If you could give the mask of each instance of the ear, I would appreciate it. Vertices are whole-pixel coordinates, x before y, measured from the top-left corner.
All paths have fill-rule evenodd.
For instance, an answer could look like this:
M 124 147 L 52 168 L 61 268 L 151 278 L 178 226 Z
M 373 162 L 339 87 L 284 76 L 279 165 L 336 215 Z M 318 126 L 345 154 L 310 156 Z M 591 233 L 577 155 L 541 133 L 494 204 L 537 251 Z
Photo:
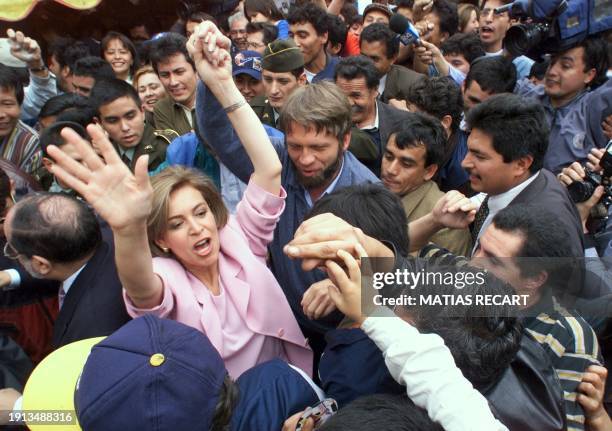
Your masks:
M 591 68 L 586 74 L 584 81 L 585 85 L 589 86 L 595 78 L 597 74 L 597 72 L 595 68 Z
M 440 167 L 436 164 L 431 164 L 425 168 L 424 180 L 427 181 L 431 180 L 433 177 L 437 172 L 439 168 Z
M 548 273 L 545 271 L 541 271 L 540 273 L 534 276 L 530 277 L 526 279 L 525 288 L 532 292 L 538 291 L 546 282 L 548 278 Z
M 517 176 L 521 176 L 530 169 L 530 168 L 533 163 L 533 156 L 529 155 L 527 155 L 515 161 L 514 160 L 516 174 Z
M 449 115 L 445 115 L 441 120 L 441 122 L 445 130 L 450 131 L 452 123 L 452 117 Z
M 349 132 L 344 136 L 342 144 L 342 149 L 343 151 L 347 151 L 348 150 L 351 139 L 351 132 L 349 129 Z
M 303 86 L 307 84 L 307 78 L 305 73 L 302 73 L 298 79 L 298 84 L 299 86 Z
M 328 34 L 328 32 L 325 32 L 320 36 L 323 40 L 323 44 L 326 45 L 329 39 Z
M 168 249 L 169 247 L 167 245 L 166 241 L 162 239 L 158 239 L 154 241 L 156 245 L 162 249 Z
M 45 258 L 40 256 L 34 255 L 31 259 L 33 269 L 38 273 L 44 276 L 49 274 L 53 268 L 53 264 L 49 260 Z
M 72 72 L 69 66 L 65 65 L 67 66 L 62 67 L 60 71 L 60 73 L 61 77 L 65 79 L 66 78 L 72 74 Z
M 441 43 L 447 40 L 450 36 L 448 32 L 442 32 L 440 35 L 440 43 Z

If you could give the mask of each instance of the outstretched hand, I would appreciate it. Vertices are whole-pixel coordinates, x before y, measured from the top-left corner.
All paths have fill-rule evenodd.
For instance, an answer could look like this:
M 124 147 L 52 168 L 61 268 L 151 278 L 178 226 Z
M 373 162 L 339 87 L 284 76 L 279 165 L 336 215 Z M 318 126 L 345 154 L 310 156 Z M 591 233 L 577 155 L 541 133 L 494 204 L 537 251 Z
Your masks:
M 7 29 L 7 36 L 10 42 L 10 51 L 12 55 L 26 64 L 28 68 L 39 68 L 44 66 L 44 63 L 42 59 L 41 49 L 37 41 L 25 35 L 20 31 L 16 31 L 12 29 Z
M 230 53 L 231 42 L 230 39 L 223 35 L 217 27 L 210 21 L 204 21 L 197 26 L 187 43 L 187 48 L 189 53 L 195 64 L 199 76 L 202 81 L 209 86 L 214 83 L 220 83 L 228 81 L 232 81 L 232 61 Z
M 121 160 L 117 152 L 99 126 L 95 125 L 88 125 L 87 130 L 94 144 L 100 153 L 101 157 L 93 150 L 92 145 L 70 128 L 64 128 L 60 133 L 66 142 L 72 144 L 82 159 L 83 163 L 78 162 L 67 155 L 60 148 L 53 146 L 48 147 L 48 153 L 56 162 L 51 169 L 51 173 L 61 180 L 87 200 L 103 219 L 107 221 L 113 230 L 121 230 L 145 222 L 151 211 L 153 191 L 149 180 L 147 168 L 148 164 L 148 156 L 142 156 L 137 160 L 134 175 Z

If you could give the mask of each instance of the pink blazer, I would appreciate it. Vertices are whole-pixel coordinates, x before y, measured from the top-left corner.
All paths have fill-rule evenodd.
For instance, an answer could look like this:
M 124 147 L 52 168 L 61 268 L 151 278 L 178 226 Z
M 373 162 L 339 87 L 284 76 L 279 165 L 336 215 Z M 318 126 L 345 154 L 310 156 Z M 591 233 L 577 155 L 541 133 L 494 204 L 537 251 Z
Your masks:
M 219 231 L 220 244 L 219 267 L 221 283 L 225 288 L 225 293 L 230 296 L 246 326 L 245 331 L 281 339 L 289 362 L 312 375 L 312 352 L 300 329 L 280 286 L 266 264 L 267 245 L 272 239 L 275 227 L 284 208 L 285 191 L 281 189 L 281 196 L 273 196 L 250 181 L 235 216 L 230 216 L 229 223 Z M 153 258 L 154 272 L 162 278 L 164 286 L 163 303 L 152 309 L 137 309 L 123 291 L 128 312 L 133 318 L 150 312 L 162 318 L 169 318 L 191 326 L 205 333 L 223 356 L 221 323 L 206 287 L 173 258 Z

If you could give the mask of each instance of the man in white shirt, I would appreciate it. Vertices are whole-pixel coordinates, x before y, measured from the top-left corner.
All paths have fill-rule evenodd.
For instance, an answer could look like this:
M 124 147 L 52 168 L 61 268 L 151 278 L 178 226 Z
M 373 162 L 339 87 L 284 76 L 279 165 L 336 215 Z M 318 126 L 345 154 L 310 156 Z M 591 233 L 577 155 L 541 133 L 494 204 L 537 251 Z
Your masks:
M 468 171 L 471 188 L 480 193 L 472 199 L 481 204 L 471 229 L 475 248 L 481 235 L 498 211 L 510 205 L 521 203 L 529 203 L 544 206 L 558 215 L 559 223 L 564 225 L 568 234 L 572 239 L 577 255 L 581 255 L 582 245 L 582 233 L 579 215 L 566 190 L 558 184 L 553 174 L 542 168 L 544 155 L 548 146 L 548 129 L 543 108 L 536 102 L 529 101 L 515 95 L 504 94 L 491 97 L 470 110 L 467 117 L 467 123 L 472 131 L 468 139 L 468 152 L 462 163 L 462 167 Z

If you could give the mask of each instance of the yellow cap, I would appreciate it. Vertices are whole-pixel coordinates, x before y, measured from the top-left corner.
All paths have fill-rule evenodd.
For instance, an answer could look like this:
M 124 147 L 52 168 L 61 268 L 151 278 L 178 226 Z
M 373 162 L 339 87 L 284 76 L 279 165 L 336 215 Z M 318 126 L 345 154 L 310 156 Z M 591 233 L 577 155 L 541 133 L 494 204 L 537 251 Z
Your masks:
M 74 407 L 74 394 L 77 383 L 92 347 L 107 337 L 98 337 L 78 341 L 64 346 L 48 355 L 35 369 L 28 380 L 24 389 L 22 409 L 27 413 L 24 419 L 28 420 L 28 414 L 47 411 L 72 413 L 72 424 L 60 424 L 62 419 L 54 424 L 39 424 L 36 415 L 32 415 L 36 423 L 27 423 L 30 431 L 44 431 L 48 430 L 57 431 L 80 431 Z
M 156 353 L 150 357 L 150 364 L 155 367 L 157 367 L 161 365 L 165 362 L 165 357 L 164 355 L 160 353 Z

